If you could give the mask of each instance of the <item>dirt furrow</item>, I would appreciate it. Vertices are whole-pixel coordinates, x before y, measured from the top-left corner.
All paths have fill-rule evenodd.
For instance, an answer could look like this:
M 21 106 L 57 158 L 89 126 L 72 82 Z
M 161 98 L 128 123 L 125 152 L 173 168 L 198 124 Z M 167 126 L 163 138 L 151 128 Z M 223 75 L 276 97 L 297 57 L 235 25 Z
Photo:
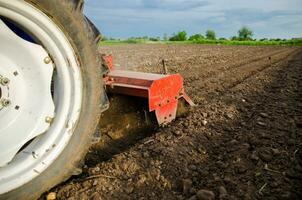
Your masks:
M 227 63 L 216 65 L 202 66 L 204 67 L 197 66 L 198 68 L 202 68 L 202 72 L 203 71 L 200 77 L 199 78 L 208 78 L 218 75 L 216 74 L 221 74 L 222 72 L 227 71 L 230 69 L 234 69 L 254 62 L 262 60 L 266 58 L 268 59 L 273 56 L 277 55 L 280 53 L 285 52 L 288 50 L 286 49 L 282 49 L 280 50 L 276 50 L 276 52 L 266 52 L 266 54 L 265 55 L 261 54 L 257 56 L 257 55 L 252 56 L 244 59 L 233 60 Z M 181 73 L 184 74 L 185 74 L 185 72 Z
M 219 71 L 216 76 L 211 76 L 208 78 L 198 80 L 195 82 L 189 84 L 196 87 L 189 88 L 190 93 L 197 89 L 201 91 L 202 97 L 206 97 L 211 98 L 215 95 L 219 95 L 228 91 L 229 89 L 234 87 L 242 82 L 246 79 L 260 72 L 266 68 L 273 66 L 279 62 L 286 58 L 297 50 L 293 50 L 289 51 L 288 50 L 284 50 L 277 53 L 271 54 L 267 57 L 266 56 L 259 59 L 256 59 L 252 62 L 240 66 L 236 65 L 228 70 L 224 71 Z
M 212 77 L 223 73 L 224 72 L 229 70 L 230 69 L 234 70 L 234 69 L 245 66 L 249 64 L 259 62 L 257 61 L 262 61 L 266 59 L 270 61 L 272 56 L 273 57 L 274 57 L 280 54 L 289 51 L 286 49 L 282 49 L 272 53 L 270 52 L 267 53 L 269 54 L 258 56 L 260 57 L 253 57 L 247 60 L 245 60 L 233 61 L 232 64 L 226 66 L 216 67 L 210 67 L 211 71 L 204 71 L 207 72 L 200 77 L 208 79 Z
M 300 50 L 293 50 L 293 51 L 285 53 L 285 57 L 283 54 L 284 52 L 272 55 L 272 57 L 279 55 L 279 56 L 282 55 L 282 57 L 278 58 L 273 61 L 269 61 L 271 62 L 268 64 L 266 64 L 260 68 L 256 69 L 245 76 L 239 80 L 238 80 L 226 87 L 226 91 L 224 92 L 227 92 L 234 88 L 240 84 L 241 84 L 247 81 L 247 80 L 252 78 L 260 73 L 261 73 L 269 68 L 274 67 L 279 64 L 282 63 L 286 62 L 290 59 L 289 58 L 298 53 L 300 53 Z M 257 60 L 260 61 L 260 60 L 261 59 Z M 258 63 L 253 63 L 256 64 Z

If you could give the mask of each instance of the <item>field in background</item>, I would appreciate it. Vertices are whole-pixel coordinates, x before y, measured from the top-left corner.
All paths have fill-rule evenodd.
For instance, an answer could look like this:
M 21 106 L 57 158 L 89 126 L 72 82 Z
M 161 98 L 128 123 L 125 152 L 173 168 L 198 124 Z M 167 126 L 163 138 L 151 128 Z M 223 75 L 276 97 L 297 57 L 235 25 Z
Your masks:
M 269 41 L 241 41 L 221 40 L 211 40 L 203 39 L 205 40 L 185 41 L 154 41 L 143 39 L 128 39 L 126 40 L 110 40 L 102 41 L 101 40 L 100 45 L 116 45 L 123 44 L 203 44 L 224 45 L 235 45 L 256 46 L 302 46 L 302 39 L 281 40 L 280 41 L 272 40 L 274 41 L 267 40 Z

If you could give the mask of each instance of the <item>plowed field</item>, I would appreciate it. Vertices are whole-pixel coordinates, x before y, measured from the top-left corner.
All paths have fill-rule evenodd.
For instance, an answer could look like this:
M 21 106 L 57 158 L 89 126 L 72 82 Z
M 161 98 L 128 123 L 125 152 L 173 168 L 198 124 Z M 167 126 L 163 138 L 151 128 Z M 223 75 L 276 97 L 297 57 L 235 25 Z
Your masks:
M 302 197 L 302 49 L 285 47 L 241 47 L 190 45 L 122 45 L 101 47 L 100 52 L 114 55 L 116 68 L 153 72 L 161 72 L 161 59 L 165 60 L 169 73 L 179 73 L 183 75 L 187 92 L 197 105 L 186 116 L 179 118 L 168 126 L 149 132 L 142 131 L 134 137 L 125 137 L 125 141 L 109 141 L 113 138 L 107 138 L 108 145 L 104 147 L 95 145 L 87 156 L 82 175 L 73 177 L 53 190 L 59 199 L 102 199 L 107 200 L 180 199 L 200 200 L 205 199 L 298 199 Z

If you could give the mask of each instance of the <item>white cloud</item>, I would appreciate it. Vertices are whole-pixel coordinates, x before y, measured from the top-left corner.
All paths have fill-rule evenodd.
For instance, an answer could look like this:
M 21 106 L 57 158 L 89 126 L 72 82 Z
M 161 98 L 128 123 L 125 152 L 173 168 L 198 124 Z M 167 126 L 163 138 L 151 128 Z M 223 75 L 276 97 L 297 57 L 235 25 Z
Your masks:
M 209 28 L 215 29 L 220 37 L 229 37 L 234 35 L 241 26 L 246 25 L 250 26 L 254 31 L 256 37 L 282 37 L 286 38 L 293 37 L 297 37 L 302 35 L 302 29 L 301 25 L 302 17 L 302 0 L 252 0 L 188 0 L 116 0 L 112 1 L 104 0 L 87 0 L 85 12 L 104 32 L 106 36 L 121 37 L 140 36 L 144 35 L 157 36 L 161 36 L 165 33 L 169 34 L 181 30 L 187 30 L 189 33 L 202 32 Z

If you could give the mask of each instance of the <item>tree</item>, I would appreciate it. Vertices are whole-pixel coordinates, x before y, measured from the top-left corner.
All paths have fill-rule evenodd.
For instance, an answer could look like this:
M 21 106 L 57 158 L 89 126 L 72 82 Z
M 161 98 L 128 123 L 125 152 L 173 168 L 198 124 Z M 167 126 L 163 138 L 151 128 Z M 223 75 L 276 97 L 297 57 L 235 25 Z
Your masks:
M 216 38 L 216 34 L 214 30 L 207 30 L 206 33 L 206 38 L 210 40 L 215 40 Z
M 196 34 L 192 35 L 189 39 L 191 41 L 196 41 L 204 39 L 204 36 L 200 34 Z
M 236 36 L 233 36 L 229 39 L 232 41 L 236 41 L 240 39 Z
M 160 37 L 150 37 L 149 40 L 152 41 L 160 41 Z
M 253 32 L 251 29 L 246 26 L 243 26 L 238 32 L 239 39 L 242 40 L 252 40 Z
M 179 33 L 173 35 L 169 40 L 172 41 L 186 41 L 187 39 L 187 32 L 185 31 L 182 31 L 178 32 Z
M 179 41 L 178 34 L 177 36 L 174 32 L 172 36 L 172 37 L 169 38 L 170 41 Z

